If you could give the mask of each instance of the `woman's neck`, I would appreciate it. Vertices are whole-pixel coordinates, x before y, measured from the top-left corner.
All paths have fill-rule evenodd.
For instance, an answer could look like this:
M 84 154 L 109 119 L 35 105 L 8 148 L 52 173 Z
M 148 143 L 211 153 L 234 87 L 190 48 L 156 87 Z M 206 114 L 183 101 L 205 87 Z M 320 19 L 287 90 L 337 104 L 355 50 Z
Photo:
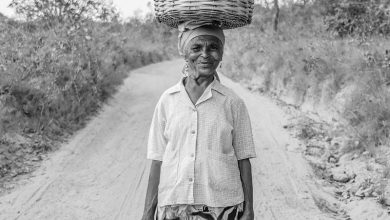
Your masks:
M 192 103 L 195 105 L 200 97 L 201 97 L 205 90 L 212 82 L 214 78 L 214 77 L 212 74 L 211 76 L 205 77 L 199 77 L 196 79 L 190 76 L 185 78 L 184 81 L 184 86 L 187 93 Z
M 214 74 L 209 76 L 203 77 L 204 76 L 196 78 L 190 76 L 186 77 L 185 81 L 184 82 L 185 87 L 189 89 L 193 89 L 198 88 L 200 87 L 205 89 L 206 88 L 211 84 L 214 79 Z

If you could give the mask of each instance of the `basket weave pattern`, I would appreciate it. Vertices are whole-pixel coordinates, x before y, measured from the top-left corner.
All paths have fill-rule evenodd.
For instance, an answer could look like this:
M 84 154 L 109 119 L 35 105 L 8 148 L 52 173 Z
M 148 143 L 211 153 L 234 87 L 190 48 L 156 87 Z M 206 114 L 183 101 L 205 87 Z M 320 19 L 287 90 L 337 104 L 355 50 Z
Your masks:
M 155 13 L 158 21 L 166 24 L 172 27 L 177 28 L 180 23 L 192 20 L 199 22 L 211 22 L 217 24 L 223 29 L 229 29 L 243 26 L 251 23 L 254 0 L 154 0 L 155 9 Z

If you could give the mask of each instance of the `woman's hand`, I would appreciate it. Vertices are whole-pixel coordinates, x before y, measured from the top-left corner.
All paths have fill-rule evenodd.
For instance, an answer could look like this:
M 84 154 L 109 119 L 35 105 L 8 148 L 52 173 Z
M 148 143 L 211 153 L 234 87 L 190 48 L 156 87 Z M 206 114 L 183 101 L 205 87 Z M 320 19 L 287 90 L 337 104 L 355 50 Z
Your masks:
M 162 162 L 153 160 L 151 166 L 150 170 L 149 179 L 146 197 L 144 210 L 142 220 L 154 220 L 154 216 L 156 211 L 158 200 L 158 188 L 160 176 L 160 174 Z
M 142 220 L 154 220 L 154 214 L 152 215 L 148 214 L 144 214 L 141 219 Z
M 252 177 L 251 164 L 249 159 L 245 159 L 243 160 L 239 160 L 239 167 L 241 175 L 242 184 L 244 192 L 244 200 L 245 198 L 244 207 L 244 213 L 240 220 L 254 220 L 253 198 L 253 196 Z
M 244 211 L 244 214 L 238 219 L 241 220 L 254 220 L 254 212 L 252 211 Z

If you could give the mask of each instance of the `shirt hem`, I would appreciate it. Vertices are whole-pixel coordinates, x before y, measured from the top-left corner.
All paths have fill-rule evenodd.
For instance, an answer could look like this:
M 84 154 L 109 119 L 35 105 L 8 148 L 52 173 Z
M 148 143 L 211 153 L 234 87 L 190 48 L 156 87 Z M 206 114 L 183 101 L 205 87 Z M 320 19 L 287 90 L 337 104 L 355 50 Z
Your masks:
M 147 156 L 147 159 L 152 160 L 164 161 L 163 160 L 163 158 L 158 156 Z
M 257 157 L 257 155 L 247 155 L 249 156 L 237 157 L 237 160 L 252 159 Z
M 168 206 L 185 205 L 204 205 L 210 207 L 218 208 L 219 207 L 228 207 L 238 205 L 244 202 L 244 199 L 241 200 L 229 203 L 218 204 L 208 203 L 207 202 L 201 203 L 195 203 L 192 201 L 187 201 L 169 202 L 160 203 L 156 206 L 161 207 Z

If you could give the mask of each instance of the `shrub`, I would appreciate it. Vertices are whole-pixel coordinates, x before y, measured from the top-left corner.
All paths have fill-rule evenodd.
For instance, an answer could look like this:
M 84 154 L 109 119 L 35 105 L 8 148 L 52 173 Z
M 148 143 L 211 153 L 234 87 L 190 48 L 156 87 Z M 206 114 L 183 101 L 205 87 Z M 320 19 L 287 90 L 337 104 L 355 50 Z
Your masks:
M 105 21 L 119 18 L 115 8 L 104 0 L 97 1 L 83 0 L 12 0 L 9 6 L 14 8 L 18 14 L 23 16 L 29 20 L 39 20 L 50 26 L 65 22 L 78 23 L 83 20 L 86 19 L 102 20 Z
M 344 37 L 350 35 L 356 35 L 365 37 L 374 35 L 375 34 L 388 35 L 390 32 L 390 6 L 388 1 L 374 0 L 341 0 L 343 1 L 335 2 L 327 8 L 326 16 L 326 22 L 329 30 L 336 32 L 339 36 Z
M 6 177 L 16 170 L 23 174 L 22 163 L 31 159 L 28 155 L 43 154 L 47 151 L 53 149 L 56 141 L 65 139 L 70 134 L 85 124 L 87 120 L 97 112 L 104 101 L 112 95 L 127 76 L 130 70 L 145 65 L 174 57 L 176 52 L 175 43 L 176 33 L 167 27 L 158 25 L 151 19 L 142 20 L 134 19 L 124 23 L 113 21 L 109 22 L 93 21 L 87 19 L 76 22 L 53 23 L 50 27 L 45 23 L 39 20 L 27 22 L 17 21 L 6 18 L 0 19 L 0 91 L 0 140 L 4 140 L 4 144 L 0 144 L 0 157 L 2 161 L 0 168 L 1 177 Z M 21 145 L 8 140 L 12 135 L 20 135 L 26 138 L 26 144 Z M 16 148 L 11 153 L 3 159 L 2 154 Z M 14 154 L 22 155 L 15 162 Z M 28 149 L 28 154 L 24 153 Z
M 388 146 L 390 143 L 390 90 L 389 86 L 390 78 L 390 70 L 389 66 L 384 66 L 380 62 L 373 64 L 368 59 L 366 66 L 363 66 L 356 78 L 356 85 L 355 90 L 352 94 L 349 101 L 346 105 L 344 116 L 355 130 L 358 139 L 368 150 L 375 146 Z
M 285 15 L 281 17 L 279 33 L 272 33 L 272 10 L 264 7 L 257 7 L 255 13 L 253 24 L 241 29 L 227 31 L 226 49 L 223 67 L 225 72 L 234 79 L 249 81 L 261 84 L 256 86 L 260 91 L 268 93 L 292 105 L 316 112 L 327 111 L 331 118 L 342 119 L 351 130 L 350 134 L 360 141 L 359 146 L 363 146 L 367 149 L 379 145 L 389 145 L 390 108 L 389 104 L 390 68 L 390 45 L 387 37 L 380 36 L 379 31 L 374 31 L 370 37 L 364 39 L 352 36 L 346 36 L 342 38 L 335 37 L 326 32 L 321 22 L 322 18 L 319 14 L 327 15 L 338 12 L 339 1 L 315 1 L 311 6 L 302 9 L 293 4 L 284 6 L 283 11 Z M 306 25 L 308 21 L 315 26 Z M 307 15 L 306 10 L 311 10 Z

